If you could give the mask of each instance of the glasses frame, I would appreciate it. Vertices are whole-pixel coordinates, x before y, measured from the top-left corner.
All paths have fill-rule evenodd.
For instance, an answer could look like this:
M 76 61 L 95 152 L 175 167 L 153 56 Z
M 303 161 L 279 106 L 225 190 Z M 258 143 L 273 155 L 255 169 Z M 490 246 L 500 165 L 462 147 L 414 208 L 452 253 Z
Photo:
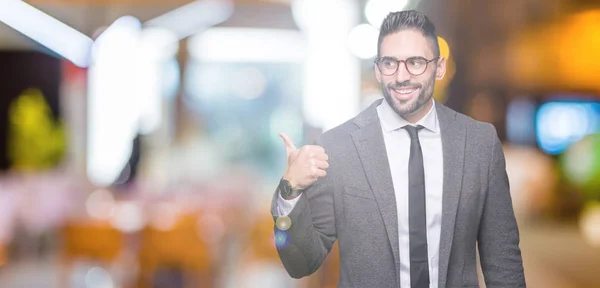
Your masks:
M 395 58 L 391 57 L 377 57 L 374 61 L 374 63 L 382 74 L 386 76 L 391 76 L 397 73 L 398 70 L 400 66 L 400 63 L 403 63 L 407 72 L 412 75 L 414 76 L 418 76 L 423 74 L 427 71 L 428 67 L 428 64 L 441 58 L 439 56 L 429 60 L 423 57 L 419 56 L 413 56 L 415 57 L 410 57 L 404 60 L 399 60 Z M 408 67 L 406 63 L 408 61 L 412 59 L 422 59 L 426 61 L 425 69 L 421 73 L 417 74 L 411 72 Z M 385 74 L 379 66 L 379 61 L 383 59 L 385 59 L 396 61 L 397 64 L 394 72 L 390 74 Z

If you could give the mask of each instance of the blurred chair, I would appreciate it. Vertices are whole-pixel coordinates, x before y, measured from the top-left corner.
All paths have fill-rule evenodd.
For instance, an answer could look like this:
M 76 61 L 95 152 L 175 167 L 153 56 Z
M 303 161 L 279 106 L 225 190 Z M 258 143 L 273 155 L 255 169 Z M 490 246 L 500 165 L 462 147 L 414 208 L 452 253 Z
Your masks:
M 274 244 L 273 234 L 274 228 L 273 223 L 273 219 L 271 215 L 266 215 L 257 220 L 250 229 L 250 233 L 247 245 L 249 249 L 249 261 L 280 261 L 278 253 Z
M 165 229 L 158 229 L 151 225 L 146 226 L 142 231 L 139 255 L 140 274 L 138 280 L 138 288 L 157 287 L 152 285 L 160 285 L 153 280 L 157 272 L 169 270 L 182 272 L 185 276 L 185 287 L 213 287 L 215 279 L 212 265 L 210 249 L 206 242 L 201 236 L 201 227 L 198 223 L 198 214 L 184 214 L 179 216 L 173 225 Z
M 76 261 L 81 260 L 86 260 L 108 266 L 114 264 L 118 259 L 124 249 L 124 238 L 120 231 L 113 227 L 107 222 L 95 222 L 90 221 L 82 222 L 77 222 L 73 221 L 67 223 L 61 230 L 61 234 L 63 246 L 61 256 L 61 280 L 60 278 L 61 287 L 68 287 L 68 278 Z
M 252 221 L 247 221 L 247 227 L 243 238 L 242 255 L 237 264 L 235 284 L 231 287 L 250 288 L 258 287 L 262 288 L 297 287 L 308 287 L 312 288 L 319 287 L 319 276 L 315 274 L 300 280 L 294 280 L 288 274 L 282 264 L 275 246 L 273 217 L 267 213 L 254 214 Z M 265 209 L 261 211 L 269 211 Z
M 0 268 L 1 268 L 8 264 L 7 247 L 8 246 L 4 243 L 0 242 Z

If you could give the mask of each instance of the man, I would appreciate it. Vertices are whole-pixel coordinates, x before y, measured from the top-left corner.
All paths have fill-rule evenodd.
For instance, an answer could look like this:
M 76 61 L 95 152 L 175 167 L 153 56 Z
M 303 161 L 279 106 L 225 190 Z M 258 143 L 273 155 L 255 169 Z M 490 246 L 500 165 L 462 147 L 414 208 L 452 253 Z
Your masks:
M 287 169 L 274 196 L 271 211 L 276 221 L 276 242 L 281 261 L 292 278 L 300 278 L 317 271 L 337 238 L 340 252 L 340 287 L 392 287 L 411 288 L 434 287 L 478 287 L 476 249 L 479 249 L 480 260 L 487 287 L 525 287 L 518 229 L 513 210 L 502 147 L 494 127 L 490 124 L 476 121 L 432 100 L 434 82 L 444 76 L 447 61 L 440 54 L 434 26 L 426 16 L 416 11 L 389 13 L 381 26 L 375 72 L 385 96 L 351 120 L 321 135 L 316 144 L 297 149 L 288 135 L 280 134 L 286 145 L 288 162 Z

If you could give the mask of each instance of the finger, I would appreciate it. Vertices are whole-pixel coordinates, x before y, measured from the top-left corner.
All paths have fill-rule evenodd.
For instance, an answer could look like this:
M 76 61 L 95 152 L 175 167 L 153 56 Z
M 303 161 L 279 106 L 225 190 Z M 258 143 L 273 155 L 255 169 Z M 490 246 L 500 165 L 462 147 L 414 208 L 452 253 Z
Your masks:
M 292 140 L 289 136 L 284 133 L 280 132 L 279 135 L 283 140 L 286 147 L 287 156 L 288 155 L 297 149 Z
M 329 159 L 328 155 L 325 153 L 316 153 L 315 155 L 314 153 L 314 158 L 318 160 L 324 161 L 328 161 Z
M 311 151 L 317 153 L 325 153 L 325 149 L 321 146 L 317 145 L 310 145 L 308 146 Z
M 315 163 L 315 166 L 319 169 L 324 170 L 328 168 L 329 166 L 328 162 L 326 161 L 321 160 L 317 160 Z
M 318 178 L 322 178 L 326 176 L 327 174 L 325 170 L 320 169 L 316 169 L 315 173 L 313 174 Z

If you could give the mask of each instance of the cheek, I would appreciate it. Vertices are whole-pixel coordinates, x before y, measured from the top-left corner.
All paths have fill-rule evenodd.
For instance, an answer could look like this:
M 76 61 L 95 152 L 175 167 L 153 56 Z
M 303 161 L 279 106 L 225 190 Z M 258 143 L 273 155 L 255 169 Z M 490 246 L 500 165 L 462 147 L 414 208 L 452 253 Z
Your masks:
M 422 77 L 425 75 L 422 75 L 418 76 L 414 76 L 409 80 L 413 83 L 417 83 L 421 85 L 421 87 L 426 87 L 426 86 L 428 82 L 428 78 L 426 77 Z
M 432 86 L 434 83 L 436 78 L 436 74 L 435 72 L 427 74 L 421 75 L 420 75 L 416 81 L 418 81 L 423 87 Z
M 395 81 L 393 77 L 391 76 L 387 76 L 381 75 L 380 82 L 383 86 L 387 88 L 387 87 L 390 83 L 394 83 Z

